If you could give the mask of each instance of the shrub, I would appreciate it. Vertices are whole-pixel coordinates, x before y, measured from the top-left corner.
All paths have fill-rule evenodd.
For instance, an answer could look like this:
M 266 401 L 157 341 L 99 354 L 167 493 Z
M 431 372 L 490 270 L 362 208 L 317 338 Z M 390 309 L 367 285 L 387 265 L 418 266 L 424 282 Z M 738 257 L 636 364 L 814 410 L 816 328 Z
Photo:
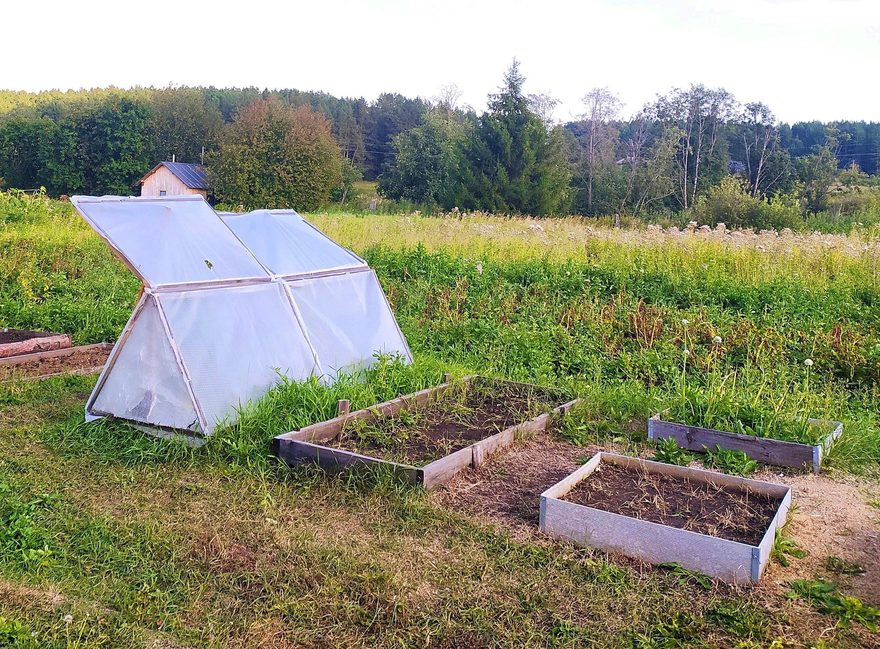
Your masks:
M 301 210 L 310 210 L 329 203 L 332 191 L 342 183 L 343 160 L 338 146 L 333 138 L 327 118 L 304 107 L 293 109 L 276 100 L 256 101 L 242 110 L 234 122 L 225 128 L 218 151 L 209 160 L 208 171 L 217 199 L 222 202 L 242 206 L 247 209 L 292 207 Z
M 739 228 L 770 229 L 803 229 L 805 224 L 802 206 L 796 196 L 785 194 L 776 196 L 769 200 L 749 194 L 737 178 L 731 176 L 725 178 L 717 185 L 710 188 L 703 196 L 699 197 L 690 214 L 691 219 L 701 225 L 713 226 L 719 223 L 725 223 L 728 227 Z

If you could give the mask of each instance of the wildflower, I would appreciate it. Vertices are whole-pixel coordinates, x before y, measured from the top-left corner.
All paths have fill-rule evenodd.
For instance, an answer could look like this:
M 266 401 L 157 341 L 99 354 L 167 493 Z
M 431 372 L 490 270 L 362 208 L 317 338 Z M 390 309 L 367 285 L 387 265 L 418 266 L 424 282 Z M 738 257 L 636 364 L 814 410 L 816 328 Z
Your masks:
M 804 360 L 804 365 L 807 367 L 811 367 L 813 366 L 813 362 L 812 359 L 808 358 Z
M 690 351 L 687 347 L 683 348 L 682 352 L 684 356 L 689 356 L 690 352 Z
M 62 618 L 64 623 L 67 624 L 71 624 L 73 621 L 73 617 L 71 614 L 67 614 Z
M 476 270 L 478 274 L 482 274 L 483 272 L 483 266 L 481 262 L 477 262 L 476 266 Z
M 681 324 L 684 326 L 686 326 L 689 324 L 689 320 L 685 318 L 681 320 Z
M 714 336 L 712 340 L 714 344 L 719 344 L 722 342 L 722 338 L 720 336 L 716 335 L 717 336 Z

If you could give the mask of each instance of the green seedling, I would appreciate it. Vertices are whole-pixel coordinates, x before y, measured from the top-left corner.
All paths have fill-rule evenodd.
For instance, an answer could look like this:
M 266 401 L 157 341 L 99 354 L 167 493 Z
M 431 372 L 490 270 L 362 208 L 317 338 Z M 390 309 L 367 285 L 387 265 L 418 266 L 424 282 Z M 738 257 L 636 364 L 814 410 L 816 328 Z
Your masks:
M 797 546 L 794 540 L 786 536 L 783 530 L 777 529 L 771 552 L 771 557 L 784 567 L 790 566 L 789 556 L 799 559 L 801 559 L 807 556 L 807 552 Z
M 859 598 L 842 594 L 838 592 L 836 583 L 828 582 L 821 579 L 813 580 L 802 580 L 794 580 L 789 584 L 791 589 L 786 595 L 791 599 L 802 599 L 808 602 L 819 612 L 835 618 L 842 627 L 849 627 L 853 621 L 860 623 L 871 631 L 877 631 L 880 618 L 880 609 L 865 605 Z
M 861 566 L 857 564 L 833 555 L 826 557 L 823 565 L 827 571 L 835 574 L 851 576 L 860 575 L 865 573 L 865 569 Z

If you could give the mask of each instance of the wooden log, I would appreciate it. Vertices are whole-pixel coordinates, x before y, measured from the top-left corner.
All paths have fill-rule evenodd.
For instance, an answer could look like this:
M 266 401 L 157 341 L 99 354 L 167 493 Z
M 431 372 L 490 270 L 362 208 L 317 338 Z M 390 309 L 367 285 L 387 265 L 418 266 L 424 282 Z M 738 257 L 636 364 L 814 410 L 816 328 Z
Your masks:
M 20 358 L 23 356 L 33 356 L 33 354 L 46 352 L 69 348 L 71 347 L 71 341 L 69 336 L 65 334 L 50 334 L 48 335 L 37 335 L 31 338 L 15 342 L 0 344 L 0 359 L 6 360 Z
M 64 348 L 46 351 L 42 351 L 19 355 L 10 357 L 0 358 L 0 367 L 6 367 L 24 364 L 30 361 L 44 359 L 70 356 L 78 353 L 95 349 L 108 350 L 112 349 L 113 345 L 109 343 L 98 343 L 88 345 Z

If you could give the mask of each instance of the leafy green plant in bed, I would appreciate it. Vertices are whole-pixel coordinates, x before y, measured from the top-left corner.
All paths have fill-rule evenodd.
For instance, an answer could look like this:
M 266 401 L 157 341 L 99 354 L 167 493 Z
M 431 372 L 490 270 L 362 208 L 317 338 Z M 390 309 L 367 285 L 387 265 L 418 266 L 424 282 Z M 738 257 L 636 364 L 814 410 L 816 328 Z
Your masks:
M 819 443 L 831 430 L 831 424 L 812 422 L 806 412 L 819 416 L 828 410 L 831 400 L 828 395 L 807 389 L 791 381 L 785 381 L 780 385 L 755 375 L 756 371 L 751 368 L 723 375 L 712 374 L 703 385 L 683 385 L 676 393 L 664 414 L 664 418 L 675 422 L 734 433 L 814 445 Z
M 717 444 L 714 449 L 707 449 L 706 454 L 703 460 L 704 465 L 708 468 L 716 469 L 729 474 L 741 476 L 747 476 L 753 474 L 757 468 L 757 463 L 746 455 L 743 451 L 722 448 Z
M 677 442 L 673 437 L 659 439 L 655 448 L 654 460 L 660 462 L 676 465 L 685 466 L 689 464 L 693 457 L 690 453 L 678 446 Z

